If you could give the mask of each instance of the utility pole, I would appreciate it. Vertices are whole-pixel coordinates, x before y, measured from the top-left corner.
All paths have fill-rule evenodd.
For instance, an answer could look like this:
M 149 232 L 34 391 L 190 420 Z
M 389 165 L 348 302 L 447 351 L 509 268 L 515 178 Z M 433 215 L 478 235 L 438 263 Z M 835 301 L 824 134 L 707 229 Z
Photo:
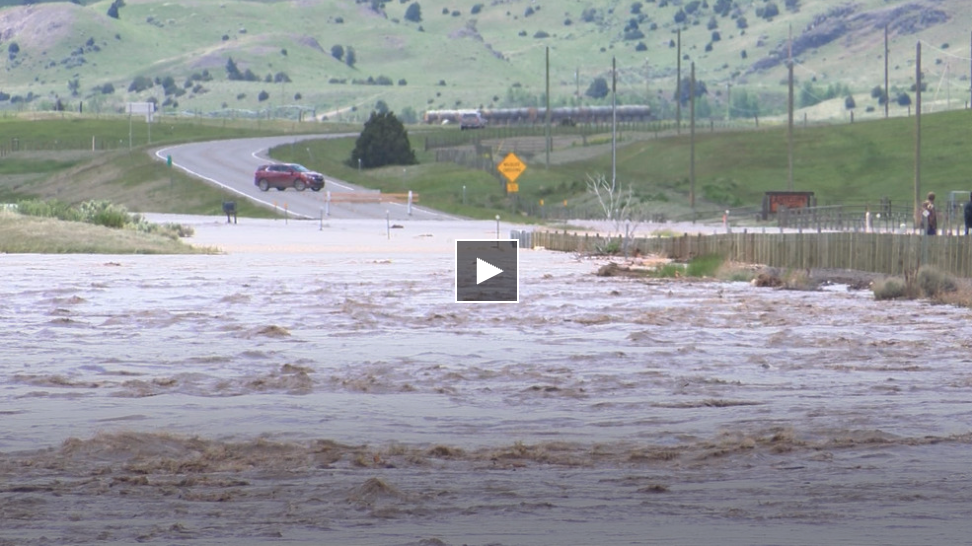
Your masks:
M 884 104 L 885 118 L 889 118 L 889 80 L 888 76 L 889 58 L 888 35 L 888 25 L 885 25 L 884 32 Z
M 726 121 L 728 122 L 731 117 L 731 110 L 730 112 L 731 104 L 731 91 L 732 83 L 727 81 L 726 112 Z
M 921 41 L 916 42 L 916 129 L 915 152 L 915 165 L 914 188 L 915 193 L 914 210 L 915 226 L 919 227 L 921 224 L 920 205 L 921 201 L 920 196 L 920 160 L 921 138 L 921 75 Z
M 616 58 L 612 56 L 612 147 L 612 169 L 611 190 L 613 195 L 616 188 L 616 159 L 617 137 L 616 99 Z
M 550 74 L 549 51 L 549 46 L 547 46 L 545 63 L 546 67 L 546 94 L 545 125 L 546 133 L 545 138 L 546 160 L 546 169 L 549 169 L 550 165 L 551 139 L 551 121 L 550 98 Z
M 950 63 L 946 62 L 945 72 L 946 90 L 946 96 L 947 106 L 946 110 L 950 110 L 950 103 L 951 105 L 950 96 Z
M 793 132 L 794 98 L 793 75 L 792 42 L 792 26 L 791 24 L 788 51 L 788 146 L 788 190 L 793 192 Z
M 648 59 L 646 59 L 646 100 L 645 105 L 650 107 L 650 65 Z
M 681 110 L 681 37 L 681 30 L 679 29 L 677 33 L 677 74 L 676 97 L 676 112 L 677 134 L 680 134 Z
M 693 60 L 691 65 L 689 94 L 690 92 L 690 204 L 693 214 L 693 224 L 695 221 L 695 64 Z

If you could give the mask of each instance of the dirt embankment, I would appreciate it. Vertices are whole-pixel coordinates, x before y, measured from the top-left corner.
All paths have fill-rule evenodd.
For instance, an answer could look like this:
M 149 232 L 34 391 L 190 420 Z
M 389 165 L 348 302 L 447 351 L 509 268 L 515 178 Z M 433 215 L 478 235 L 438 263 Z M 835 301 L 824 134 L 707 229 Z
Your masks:
M 794 37 L 792 45 L 792 54 L 795 59 L 808 52 L 841 39 L 848 45 L 864 43 L 870 40 L 883 39 L 883 29 L 887 27 L 891 35 L 910 35 L 947 22 L 949 18 L 947 13 L 926 2 L 913 2 L 907 4 L 859 13 L 856 5 L 844 5 L 835 7 L 815 17 L 800 34 Z M 755 62 L 749 70 L 750 73 L 771 69 L 786 62 L 789 52 L 789 44 L 784 41 L 769 52 L 766 57 Z

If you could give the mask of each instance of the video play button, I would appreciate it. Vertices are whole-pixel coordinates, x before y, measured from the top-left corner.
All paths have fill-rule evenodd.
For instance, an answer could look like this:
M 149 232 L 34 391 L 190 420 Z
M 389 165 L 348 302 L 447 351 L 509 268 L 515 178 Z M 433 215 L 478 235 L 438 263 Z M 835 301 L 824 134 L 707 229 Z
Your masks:
M 517 275 L 518 255 L 518 240 L 456 240 L 456 302 L 518 302 L 518 279 Z
M 476 258 L 477 277 L 476 284 L 478 285 L 504 272 L 502 269 L 498 268 L 479 258 Z

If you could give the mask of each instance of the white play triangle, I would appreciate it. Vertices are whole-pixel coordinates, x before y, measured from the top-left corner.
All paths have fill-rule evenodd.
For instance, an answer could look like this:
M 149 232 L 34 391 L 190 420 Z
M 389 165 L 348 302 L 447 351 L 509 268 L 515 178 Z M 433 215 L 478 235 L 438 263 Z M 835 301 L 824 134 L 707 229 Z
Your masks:
M 503 270 L 477 257 L 476 261 L 477 285 L 482 283 L 504 272 Z

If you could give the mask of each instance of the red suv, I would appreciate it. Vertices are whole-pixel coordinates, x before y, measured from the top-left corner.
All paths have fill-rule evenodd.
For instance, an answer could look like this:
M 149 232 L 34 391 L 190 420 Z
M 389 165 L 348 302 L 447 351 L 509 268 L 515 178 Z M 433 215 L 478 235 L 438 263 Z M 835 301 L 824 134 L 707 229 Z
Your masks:
M 324 178 L 322 174 L 311 171 L 299 164 L 293 163 L 275 164 L 261 165 L 256 171 L 254 177 L 254 183 L 261 191 L 268 191 L 272 186 L 281 192 L 287 188 L 292 188 L 298 191 L 304 191 L 307 187 L 314 191 L 320 191 L 324 186 Z

